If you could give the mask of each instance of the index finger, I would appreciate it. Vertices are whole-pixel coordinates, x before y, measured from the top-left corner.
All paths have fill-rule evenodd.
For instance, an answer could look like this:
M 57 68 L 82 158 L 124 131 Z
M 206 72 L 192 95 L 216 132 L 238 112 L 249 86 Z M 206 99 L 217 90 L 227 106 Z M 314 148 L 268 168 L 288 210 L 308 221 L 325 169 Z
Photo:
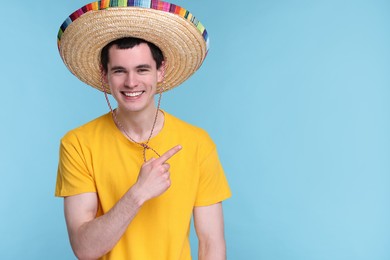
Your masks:
M 155 161 L 156 164 L 162 164 L 166 162 L 169 159 L 181 150 L 183 148 L 179 145 L 176 146 L 170 149 L 158 158 Z

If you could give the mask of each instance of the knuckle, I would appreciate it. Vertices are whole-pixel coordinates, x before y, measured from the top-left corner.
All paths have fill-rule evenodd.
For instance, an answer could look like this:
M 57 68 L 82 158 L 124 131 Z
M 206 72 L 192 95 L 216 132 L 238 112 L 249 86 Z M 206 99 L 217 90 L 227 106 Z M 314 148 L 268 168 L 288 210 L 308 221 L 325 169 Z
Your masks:
M 160 174 L 164 174 L 166 171 L 164 167 L 160 167 L 158 170 L 158 171 Z

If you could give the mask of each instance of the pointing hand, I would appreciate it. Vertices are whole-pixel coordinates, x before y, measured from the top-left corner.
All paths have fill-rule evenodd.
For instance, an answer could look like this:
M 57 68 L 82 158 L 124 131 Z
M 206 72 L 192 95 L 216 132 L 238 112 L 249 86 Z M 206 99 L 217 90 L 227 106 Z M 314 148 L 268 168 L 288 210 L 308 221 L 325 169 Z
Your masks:
M 170 171 L 169 173 L 170 165 L 166 162 L 183 148 L 179 145 L 178 145 L 165 152 L 162 156 L 157 159 L 153 158 L 147 161 L 142 165 L 138 178 L 136 185 L 139 191 L 142 195 L 140 196 L 146 201 L 153 198 L 158 196 L 165 192 L 171 185 L 170 176 Z

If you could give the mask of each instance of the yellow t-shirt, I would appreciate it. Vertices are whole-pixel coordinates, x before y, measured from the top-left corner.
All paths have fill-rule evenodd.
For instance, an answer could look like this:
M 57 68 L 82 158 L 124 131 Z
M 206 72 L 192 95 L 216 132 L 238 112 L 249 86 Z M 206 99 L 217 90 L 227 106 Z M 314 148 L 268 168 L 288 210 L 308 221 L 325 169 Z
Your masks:
M 184 122 L 165 112 L 165 123 L 160 133 L 150 140 L 149 145 L 161 155 L 177 144 L 182 145 L 183 149 L 169 160 L 170 167 L 171 186 L 166 192 L 159 196 L 146 202 L 128 227 L 123 236 L 114 248 L 101 259 L 128 260 L 190 260 L 191 256 L 189 239 L 190 221 L 193 209 L 197 206 L 205 206 L 220 202 L 231 196 L 230 190 L 217 154 L 216 146 L 205 131 Z M 111 114 L 108 113 L 66 134 L 61 141 L 59 163 L 55 195 L 62 197 L 75 195 L 87 192 L 97 192 L 99 200 L 97 217 L 109 211 L 136 181 L 141 166 L 143 162 L 142 147 L 127 140 L 114 124 Z M 156 155 L 152 151 L 147 151 L 147 160 Z

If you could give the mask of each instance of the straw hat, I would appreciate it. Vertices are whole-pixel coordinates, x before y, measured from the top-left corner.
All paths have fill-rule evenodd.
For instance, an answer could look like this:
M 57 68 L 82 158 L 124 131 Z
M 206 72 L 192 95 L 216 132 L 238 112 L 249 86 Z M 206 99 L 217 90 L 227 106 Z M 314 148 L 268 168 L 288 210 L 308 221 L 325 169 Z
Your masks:
M 60 28 L 58 35 L 58 49 L 65 64 L 70 71 L 83 82 L 99 90 L 104 91 L 101 85 L 100 60 L 101 51 L 104 46 L 113 40 L 125 37 L 137 37 L 153 43 L 161 49 L 165 59 L 166 67 L 164 91 L 168 90 L 179 85 L 187 79 L 200 67 L 208 52 L 208 34 L 203 25 L 190 13 L 182 7 L 165 2 L 153 0 L 140 1 L 114 0 L 104 0 L 88 4 L 77 10 L 66 19 Z M 160 84 L 157 91 L 161 90 Z

